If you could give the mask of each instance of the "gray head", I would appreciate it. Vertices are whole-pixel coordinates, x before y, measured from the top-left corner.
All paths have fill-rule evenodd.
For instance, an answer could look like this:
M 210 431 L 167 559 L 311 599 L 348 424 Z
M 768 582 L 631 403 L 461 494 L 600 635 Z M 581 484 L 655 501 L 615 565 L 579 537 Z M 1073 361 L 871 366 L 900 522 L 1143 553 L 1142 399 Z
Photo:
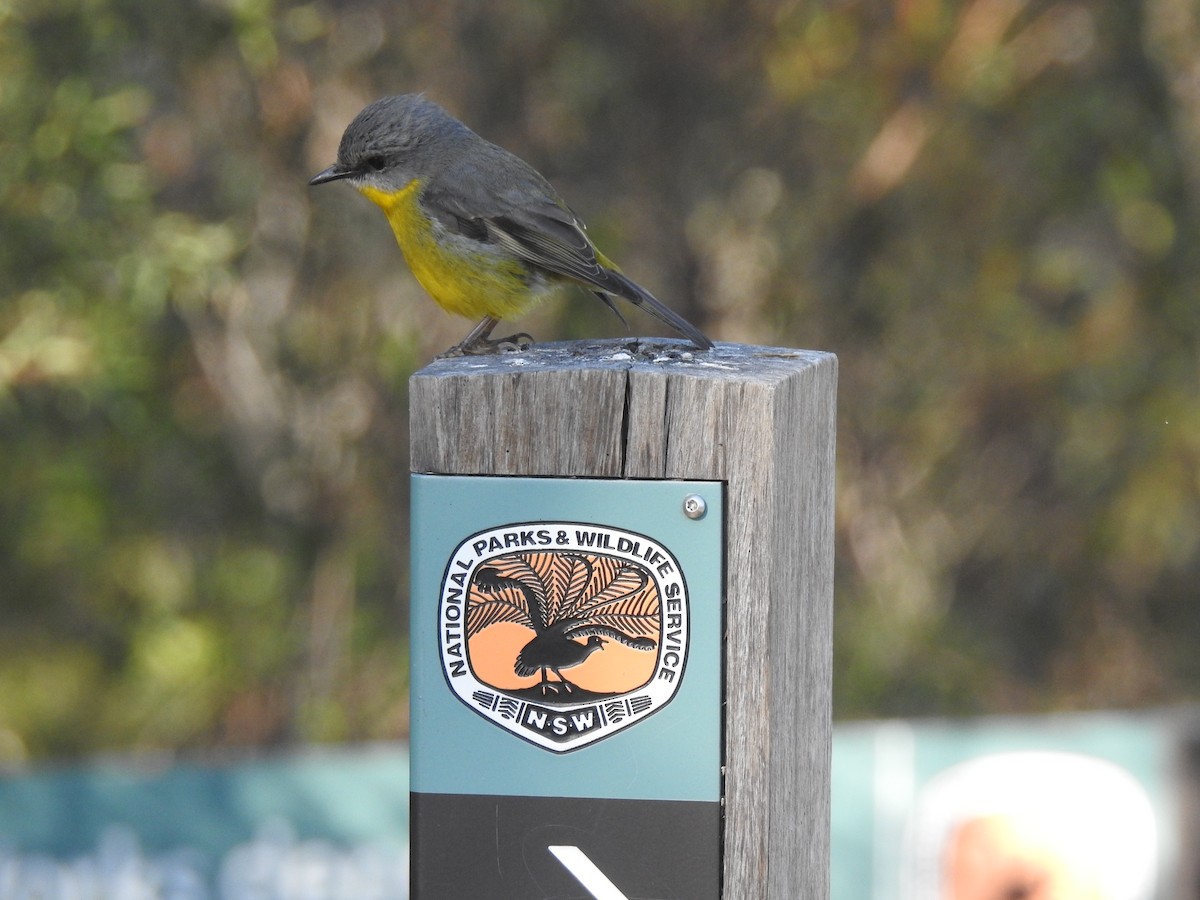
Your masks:
M 429 169 L 449 146 L 475 136 L 473 132 L 435 103 L 416 93 L 382 98 L 365 107 L 346 128 L 339 146 L 337 162 L 311 179 L 312 186 L 344 178 L 355 186 L 373 187 L 388 192 L 399 191 L 414 178 L 429 175 Z

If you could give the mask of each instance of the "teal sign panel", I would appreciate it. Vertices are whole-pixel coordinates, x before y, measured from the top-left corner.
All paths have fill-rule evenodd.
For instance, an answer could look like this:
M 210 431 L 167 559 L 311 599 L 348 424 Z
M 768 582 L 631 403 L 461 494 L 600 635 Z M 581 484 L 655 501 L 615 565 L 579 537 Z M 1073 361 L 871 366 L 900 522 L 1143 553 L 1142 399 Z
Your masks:
M 723 485 L 719 482 L 522 478 L 414 475 L 411 616 L 412 761 L 414 882 L 421 897 L 537 896 L 547 882 L 577 891 L 583 870 L 622 873 L 638 895 L 698 898 L 719 896 L 722 735 Z M 462 848 L 478 828 L 478 838 L 510 847 L 513 866 L 480 865 L 477 872 Z

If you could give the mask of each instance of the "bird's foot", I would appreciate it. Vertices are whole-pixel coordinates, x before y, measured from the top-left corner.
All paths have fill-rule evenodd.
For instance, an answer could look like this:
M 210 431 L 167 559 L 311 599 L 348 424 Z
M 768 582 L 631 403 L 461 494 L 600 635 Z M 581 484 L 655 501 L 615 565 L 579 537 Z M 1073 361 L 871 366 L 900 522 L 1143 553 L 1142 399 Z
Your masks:
M 534 346 L 534 339 L 527 333 L 521 332 L 503 338 L 493 339 L 483 338 L 459 343 L 438 355 L 438 359 L 454 358 L 475 355 L 486 355 L 495 353 L 522 352 Z
M 503 352 L 522 352 L 534 347 L 535 341 L 529 333 L 520 332 L 506 337 L 487 341 L 488 352 L 496 351 Z

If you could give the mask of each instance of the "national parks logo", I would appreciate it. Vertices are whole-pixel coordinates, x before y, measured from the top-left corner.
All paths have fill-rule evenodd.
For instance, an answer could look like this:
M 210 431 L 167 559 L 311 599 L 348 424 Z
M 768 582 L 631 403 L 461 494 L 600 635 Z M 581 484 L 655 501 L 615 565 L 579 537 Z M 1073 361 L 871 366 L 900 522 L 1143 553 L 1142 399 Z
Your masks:
M 662 708 L 675 696 L 684 675 L 689 637 L 688 594 L 676 557 L 659 543 L 643 535 L 605 526 L 560 522 L 539 522 L 501 526 L 469 537 L 454 550 L 442 581 L 438 622 L 442 666 L 450 688 L 461 701 L 488 720 L 522 738 L 553 752 L 573 751 L 631 726 Z

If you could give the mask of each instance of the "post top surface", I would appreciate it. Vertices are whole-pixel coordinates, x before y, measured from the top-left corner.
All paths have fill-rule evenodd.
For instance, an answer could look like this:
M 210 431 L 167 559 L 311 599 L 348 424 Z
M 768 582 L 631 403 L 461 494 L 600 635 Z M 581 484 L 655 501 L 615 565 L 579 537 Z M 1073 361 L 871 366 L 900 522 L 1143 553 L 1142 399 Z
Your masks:
M 744 381 L 748 379 L 768 381 L 794 376 L 797 371 L 832 361 L 834 354 L 820 351 L 718 342 L 713 350 L 699 351 L 683 340 L 634 338 L 558 342 L 535 345 L 528 350 L 434 360 L 414 374 L 414 378 L 530 373 L 571 370 L 612 370 L 702 377 L 716 380 L 724 376 Z

